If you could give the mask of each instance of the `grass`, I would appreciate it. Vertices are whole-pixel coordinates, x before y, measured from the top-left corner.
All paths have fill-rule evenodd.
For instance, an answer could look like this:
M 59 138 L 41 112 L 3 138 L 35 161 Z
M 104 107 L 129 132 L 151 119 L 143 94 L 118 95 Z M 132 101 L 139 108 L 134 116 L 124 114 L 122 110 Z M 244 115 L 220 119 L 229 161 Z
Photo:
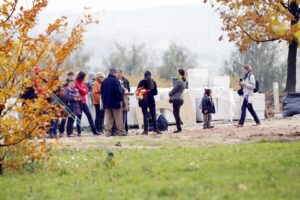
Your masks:
M 267 142 L 252 144 L 206 147 L 193 148 L 189 147 L 171 149 L 135 150 L 114 149 L 115 157 L 111 160 L 107 159 L 107 154 L 101 150 L 97 149 L 74 150 L 68 149 L 53 150 L 51 159 L 41 164 L 39 168 L 33 173 L 26 171 L 17 173 L 7 170 L 4 176 L 0 177 L 0 200 L 12 199 L 16 200 L 21 199 L 122 199 L 188 199 L 265 199 L 300 199 L 300 142 L 289 143 L 275 142 L 271 143 Z

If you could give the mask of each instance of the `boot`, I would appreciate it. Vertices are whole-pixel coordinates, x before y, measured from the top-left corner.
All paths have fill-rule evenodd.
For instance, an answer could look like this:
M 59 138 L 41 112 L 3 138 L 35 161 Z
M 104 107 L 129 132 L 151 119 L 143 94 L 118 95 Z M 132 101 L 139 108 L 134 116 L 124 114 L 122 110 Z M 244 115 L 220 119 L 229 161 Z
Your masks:
M 148 131 L 143 131 L 141 135 L 148 135 Z

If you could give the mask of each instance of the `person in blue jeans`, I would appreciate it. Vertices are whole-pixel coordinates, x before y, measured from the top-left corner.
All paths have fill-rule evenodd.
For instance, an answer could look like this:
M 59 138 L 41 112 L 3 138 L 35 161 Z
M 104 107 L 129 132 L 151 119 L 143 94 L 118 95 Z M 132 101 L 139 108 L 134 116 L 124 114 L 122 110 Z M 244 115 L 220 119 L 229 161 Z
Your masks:
M 254 119 L 256 123 L 255 126 L 260 125 L 260 121 L 253 107 L 253 100 L 254 90 L 256 86 L 256 82 L 254 74 L 252 72 L 252 67 L 248 65 L 244 66 L 244 68 L 243 66 L 245 75 L 243 79 L 240 83 L 240 85 L 243 89 L 243 97 L 244 97 L 241 109 L 241 116 L 238 124 L 237 127 L 243 127 L 246 117 L 246 111 L 248 108 L 248 110 Z

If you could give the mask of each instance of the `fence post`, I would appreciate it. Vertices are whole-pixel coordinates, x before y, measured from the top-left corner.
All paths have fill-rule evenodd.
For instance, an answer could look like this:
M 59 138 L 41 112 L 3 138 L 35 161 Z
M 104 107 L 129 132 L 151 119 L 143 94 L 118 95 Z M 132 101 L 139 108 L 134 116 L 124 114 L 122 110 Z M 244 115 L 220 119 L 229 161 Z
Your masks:
M 279 113 L 280 111 L 279 96 L 279 86 L 278 82 L 274 82 L 273 85 L 274 102 L 274 105 L 275 113 Z

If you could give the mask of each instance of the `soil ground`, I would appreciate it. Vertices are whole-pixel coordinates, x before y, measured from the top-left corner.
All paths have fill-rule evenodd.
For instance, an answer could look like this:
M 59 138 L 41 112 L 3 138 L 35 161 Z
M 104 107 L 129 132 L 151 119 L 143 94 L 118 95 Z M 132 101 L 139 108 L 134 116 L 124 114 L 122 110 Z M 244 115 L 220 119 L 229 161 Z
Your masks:
M 101 148 L 117 148 L 140 149 L 172 148 L 189 146 L 192 147 L 222 145 L 227 145 L 245 143 L 269 141 L 291 141 L 300 140 L 300 117 L 293 117 L 295 118 L 283 119 L 276 119 L 266 120 L 262 122 L 262 125 L 258 126 L 253 126 L 253 122 L 246 122 L 244 128 L 237 128 L 234 126 L 235 122 L 232 123 L 228 122 L 214 122 L 215 128 L 208 130 L 203 130 L 201 123 L 194 126 L 183 126 L 183 132 L 179 134 L 174 134 L 173 131 L 176 126 L 171 126 L 168 131 L 161 135 L 157 135 L 151 132 L 148 136 L 143 136 L 139 134 L 141 131 L 136 129 L 130 130 L 129 135 L 125 137 L 107 137 L 103 135 L 99 136 L 93 136 L 90 132 L 86 132 L 80 137 L 67 138 L 65 137 L 59 139 L 58 145 L 63 147 L 81 149 L 98 147 Z

